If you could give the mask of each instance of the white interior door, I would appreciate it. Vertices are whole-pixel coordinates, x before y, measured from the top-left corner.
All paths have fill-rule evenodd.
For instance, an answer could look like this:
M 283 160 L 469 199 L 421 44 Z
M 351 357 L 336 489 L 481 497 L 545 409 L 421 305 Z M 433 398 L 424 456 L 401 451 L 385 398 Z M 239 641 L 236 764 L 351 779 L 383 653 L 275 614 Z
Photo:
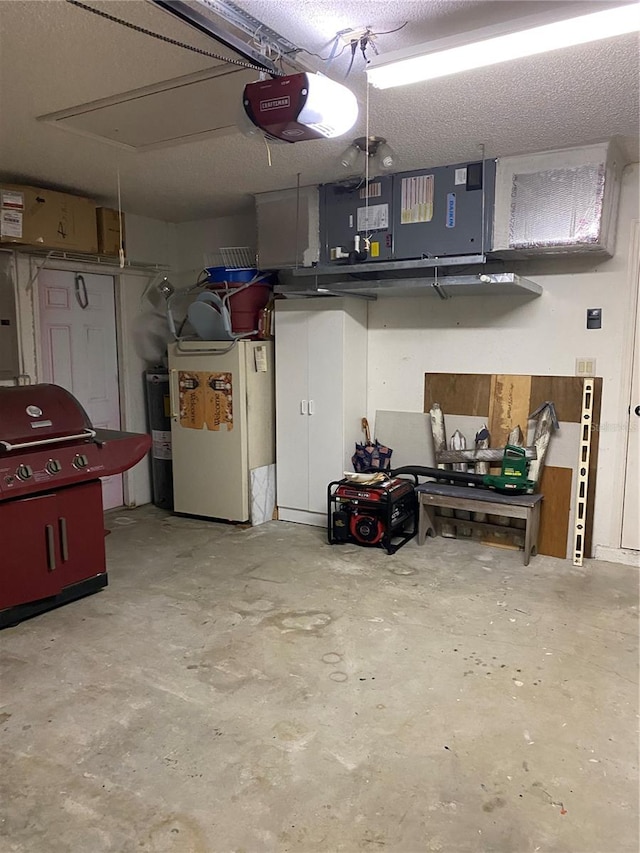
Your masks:
M 622 538 L 622 547 L 640 551 L 640 395 L 640 292 L 639 293 L 636 314 L 636 321 L 634 355 L 632 379 L 632 391 L 630 403 L 630 428 L 628 438 L 625 481 Z M 638 286 L 640 290 L 640 273 L 638 279 Z
M 87 274 L 83 273 L 80 281 L 72 271 L 41 270 L 38 279 L 41 353 L 43 361 L 41 374 L 43 381 L 59 385 L 71 392 L 85 408 L 94 427 L 108 429 L 120 429 L 120 405 L 119 396 L 115 306 L 115 284 L 112 276 Z M 123 502 L 122 474 L 102 478 L 104 510 L 120 506 Z

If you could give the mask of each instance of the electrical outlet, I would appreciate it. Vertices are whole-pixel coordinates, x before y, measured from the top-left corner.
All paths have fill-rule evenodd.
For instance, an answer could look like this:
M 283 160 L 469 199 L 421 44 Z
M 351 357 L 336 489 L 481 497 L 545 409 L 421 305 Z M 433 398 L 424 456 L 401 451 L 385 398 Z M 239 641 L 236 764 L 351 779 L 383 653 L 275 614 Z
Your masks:
M 575 373 L 576 376 L 585 377 L 595 377 L 596 373 L 596 362 L 595 358 L 589 357 L 580 357 L 576 358 Z

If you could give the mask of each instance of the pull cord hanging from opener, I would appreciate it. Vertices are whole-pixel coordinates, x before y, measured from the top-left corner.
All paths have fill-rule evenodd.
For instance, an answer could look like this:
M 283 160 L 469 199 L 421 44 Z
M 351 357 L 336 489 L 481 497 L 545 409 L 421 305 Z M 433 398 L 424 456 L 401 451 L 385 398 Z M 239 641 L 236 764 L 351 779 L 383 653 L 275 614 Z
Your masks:
M 123 219 L 121 197 L 121 190 L 120 167 L 118 163 L 117 170 L 117 192 L 118 210 L 119 232 L 119 250 L 118 248 L 119 265 L 120 269 L 124 269 L 126 261 L 124 246 L 123 227 Z
M 370 95 L 370 85 L 367 81 L 366 88 L 366 117 L 365 140 L 365 229 L 367 236 L 364 237 L 364 248 L 369 254 L 372 237 L 369 220 L 369 167 L 370 153 L 369 149 L 370 145 L 370 122 L 369 117 Z

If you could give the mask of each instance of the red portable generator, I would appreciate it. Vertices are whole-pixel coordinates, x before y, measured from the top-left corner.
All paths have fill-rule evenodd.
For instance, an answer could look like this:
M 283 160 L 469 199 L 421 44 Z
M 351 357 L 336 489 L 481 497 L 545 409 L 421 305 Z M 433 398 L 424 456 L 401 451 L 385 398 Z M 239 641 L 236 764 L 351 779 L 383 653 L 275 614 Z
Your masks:
M 354 543 L 365 546 L 377 546 L 383 548 L 389 555 L 394 553 L 417 534 L 417 501 L 413 482 L 400 478 L 394 478 L 378 484 L 364 485 L 354 483 L 346 479 L 330 483 L 328 487 L 328 540 L 330 544 Z

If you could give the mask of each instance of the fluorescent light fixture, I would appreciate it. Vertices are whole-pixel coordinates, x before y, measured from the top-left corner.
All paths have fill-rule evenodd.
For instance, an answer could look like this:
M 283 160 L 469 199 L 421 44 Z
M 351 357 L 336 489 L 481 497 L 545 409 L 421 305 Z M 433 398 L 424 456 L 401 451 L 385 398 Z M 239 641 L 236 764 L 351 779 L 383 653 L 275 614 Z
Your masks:
M 368 82 L 377 88 L 384 89 L 432 79 L 542 53 L 634 32 L 640 30 L 640 4 L 634 3 L 550 23 L 542 23 L 539 15 L 495 27 L 488 27 L 457 36 L 405 49 L 375 58 L 367 68 Z M 518 31 L 504 31 L 518 27 Z

